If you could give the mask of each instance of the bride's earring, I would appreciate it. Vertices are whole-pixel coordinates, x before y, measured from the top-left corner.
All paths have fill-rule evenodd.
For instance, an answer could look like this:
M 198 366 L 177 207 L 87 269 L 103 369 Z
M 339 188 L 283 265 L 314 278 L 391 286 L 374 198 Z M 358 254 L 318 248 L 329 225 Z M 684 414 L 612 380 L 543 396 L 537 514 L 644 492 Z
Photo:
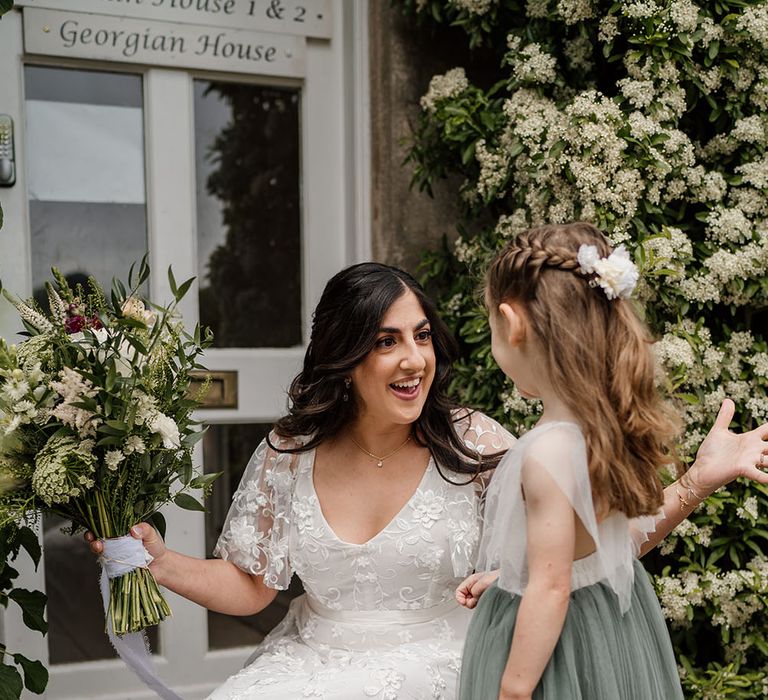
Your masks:
M 351 386 L 351 379 L 348 377 L 344 379 L 345 389 L 345 391 L 342 397 L 342 400 L 346 402 L 349 400 L 349 393 L 348 393 Z

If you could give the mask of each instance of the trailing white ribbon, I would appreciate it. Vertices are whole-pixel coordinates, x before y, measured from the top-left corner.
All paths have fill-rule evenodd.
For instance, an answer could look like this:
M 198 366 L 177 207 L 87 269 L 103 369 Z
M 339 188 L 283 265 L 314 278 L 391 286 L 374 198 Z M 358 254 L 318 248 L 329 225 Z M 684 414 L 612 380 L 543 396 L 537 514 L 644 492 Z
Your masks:
M 151 656 L 145 632 L 130 633 L 122 636 L 115 635 L 109 616 L 109 604 L 110 600 L 109 579 L 119 577 L 136 569 L 147 567 L 153 558 L 144 547 L 142 541 L 128 535 L 117 538 L 101 540 L 104 549 L 100 559 L 102 566 L 102 574 L 100 584 L 105 614 L 107 633 L 110 641 L 120 657 L 148 687 L 165 700 L 183 700 L 180 696 L 165 686 L 157 676 Z

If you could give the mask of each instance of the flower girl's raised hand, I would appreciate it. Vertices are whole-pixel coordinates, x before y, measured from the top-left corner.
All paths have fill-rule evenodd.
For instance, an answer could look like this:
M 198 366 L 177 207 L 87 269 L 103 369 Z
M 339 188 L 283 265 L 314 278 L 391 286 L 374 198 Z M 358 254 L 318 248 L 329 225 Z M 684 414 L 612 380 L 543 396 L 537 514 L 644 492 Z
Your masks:
M 457 587 L 455 595 L 457 602 L 461 605 L 470 609 L 474 608 L 477 604 L 481 596 L 485 591 L 498 577 L 500 571 L 496 570 L 491 572 L 483 572 L 475 573 L 468 577 Z
M 768 422 L 751 431 L 740 434 L 730 432 L 729 426 L 734 414 L 735 407 L 731 399 L 725 399 L 713 426 L 699 448 L 695 462 L 688 473 L 690 484 L 695 491 L 704 497 L 739 477 L 745 477 L 763 484 L 768 484 L 768 474 L 763 470 L 768 468 Z M 763 469 L 759 468 L 762 461 Z
M 761 460 L 768 469 L 768 449 L 768 423 L 748 432 L 739 434 L 730 431 L 729 426 L 734 414 L 735 406 L 729 398 L 723 402 L 714 424 L 699 448 L 695 462 L 683 477 L 665 488 L 663 509 L 664 518 L 656 522 L 656 531 L 640 538 L 640 542 L 647 538 L 640 546 L 640 556 L 644 555 L 662 541 L 675 527 L 692 513 L 701 502 L 719 488 L 739 477 L 743 477 L 768 485 L 768 474 L 760 468 Z

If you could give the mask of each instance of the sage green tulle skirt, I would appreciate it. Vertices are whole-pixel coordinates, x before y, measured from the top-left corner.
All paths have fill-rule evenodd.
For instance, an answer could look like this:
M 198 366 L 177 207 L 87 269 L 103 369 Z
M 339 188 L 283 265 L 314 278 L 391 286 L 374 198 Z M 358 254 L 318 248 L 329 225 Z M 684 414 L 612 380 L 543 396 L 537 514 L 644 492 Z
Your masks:
M 533 696 L 533 700 L 683 700 L 683 695 L 669 635 L 656 597 L 647 574 L 639 562 L 635 562 L 635 579 L 630 610 L 622 616 L 616 596 L 606 584 L 599 583 L 573 591 L 562 633 Z M 470 625 L 465 645 L 460 682 L 459 700 L 497 700 L 502 676 L 508 656 L 521 597 L 502 590 L 495 583 L 481 597 Z

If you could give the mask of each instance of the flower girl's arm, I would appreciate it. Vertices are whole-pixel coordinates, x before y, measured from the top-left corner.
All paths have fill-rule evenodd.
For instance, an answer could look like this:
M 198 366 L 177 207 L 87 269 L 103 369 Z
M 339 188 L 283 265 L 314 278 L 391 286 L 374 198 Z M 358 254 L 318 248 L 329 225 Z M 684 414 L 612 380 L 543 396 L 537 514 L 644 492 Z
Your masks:
M 455 596 L 458 603 L 470 609 L 476 607 L 480 597 L 494 581 L 498 578 L 500 571 L 496 570 L 488 572 L 478 572 L 474 573 L 465 579 L 457 588 L 455 592 Z
M 500 699 L 529 698 L 540 679 L 561 633 L 569 602 L 572 563 L 575 545 L 576 516 L 568 499 L 541 465 L 524 463 L 522 480 L 527 506 L 527 543 L 529 578 L 518 612 L 508 660 L 502 677 Z
M 667 487 L 664 492 L 663 518 L 657 522 L 656 529 L 640 547 L 639 556 L 643 556 L 657 545 L 699 505 L 701 501 L 719 488 L 739 477 L 745 477 L 764 484 L 768 484 L 768 474 L 757 468 L 762 453 L 768 450 L 768 423 L 746 433 L 733 433 L 728 429 L 736 408 L 730 399 L 725 399 L 713 426 L 699 448 L 695 462 L 683 477 Z
M 145 548 L 155 558 L 149 565 L 150 570 L 159 584 L 180 595 L 213 611 L 231 615 L 252 615 L 262 610 L 276 597 L 277 591 L 266 586 L 262 577 L 249 574 L 230 562 L 218 559 L 205 560 L 184 555 L 167 548 L 157 531 L 146 522 L 131 527 L 131 536 L 142 540 Z M 102 544 L 87 532 L 86 537 L 94 554 L 101 554 Z

